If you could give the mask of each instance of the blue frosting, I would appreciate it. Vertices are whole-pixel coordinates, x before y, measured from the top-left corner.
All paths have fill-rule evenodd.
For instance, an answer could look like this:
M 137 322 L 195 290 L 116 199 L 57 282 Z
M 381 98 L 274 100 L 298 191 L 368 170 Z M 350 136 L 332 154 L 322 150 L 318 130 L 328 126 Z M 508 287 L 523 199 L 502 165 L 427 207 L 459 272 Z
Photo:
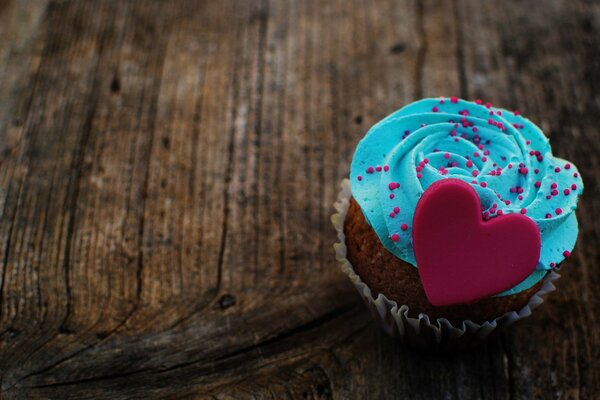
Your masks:
M 457 178 L 472 184 L 481 199 L 483 218 L 494 218 L 500 214 L 523 213 L 534 221 L 540 229 L 542 243 L 539 262 L 534 272 L 517 286 L 498 295 L 509 295 L 525 290 L 536 284 L 553 265 L 558 265 L 574 247 L 578 232 L 578 225 L 574 211 L 583 189 L 581 177 L 573 164 L 553 156 L 548 140 L 537 126 L 517 113 L 485 105 L 453 98 L 419 100 L 393 113 L 372 127 L 358 145 L 351 166 L 351 190 L 368 222 L 372 226 L 386 249 L 408 263 L 417 266 L 412 246 L 412 223 L 415 207 L 423 192 L 435 181 L 446 178 Z

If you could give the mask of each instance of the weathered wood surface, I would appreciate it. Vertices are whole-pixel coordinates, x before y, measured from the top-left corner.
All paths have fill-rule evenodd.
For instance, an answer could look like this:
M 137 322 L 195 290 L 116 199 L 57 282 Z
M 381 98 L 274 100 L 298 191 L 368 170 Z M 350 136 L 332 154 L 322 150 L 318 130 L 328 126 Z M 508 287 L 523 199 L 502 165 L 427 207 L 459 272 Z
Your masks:
M 331 1 L 0 1 L 0 377 L 2 398 L 235 398 L 600 399 L 600 187 L 600 5 L 593 1 Z M 336 238 L 328 220 L 341 178 L 346 177 L 354 146 L 372 123 L 404 104 L 422 96 L 480 97 L 507 107 L 518 107 L 550 135 L 556 154 L 575 162 L 583 173 L 586 189 L 578 211 L 582 234 L 555 293 L 533 317 L 475 352 L 455 357 L 424 356 L 406 350 L 375 326 L 350 282 L 337 270 L 331 245 Z

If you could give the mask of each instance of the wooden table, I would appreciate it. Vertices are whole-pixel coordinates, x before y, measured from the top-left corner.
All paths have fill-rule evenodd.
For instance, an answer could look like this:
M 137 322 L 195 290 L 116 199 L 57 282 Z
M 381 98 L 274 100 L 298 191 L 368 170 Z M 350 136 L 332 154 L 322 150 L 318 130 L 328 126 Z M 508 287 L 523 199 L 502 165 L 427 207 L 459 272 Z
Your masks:
M 0 377 L 2 398 L 205 398 L 591 399 L 600 397 L 600 90 L 600 4 L 590 1 L 320 1 L 88 1 L 0 0 Z M 336 238 L 329 219 L 340 182 L 347 175 L 354 148 L 369 126 L 398 107 L 421 97 L 444 95 L 484 99 L 509 108 L 516 107 L 545 130 L 557 155 L 577 163 L 587 185 L 579 207 L 580 235 L 574 254 L 563 269 L 558 291 L 529 319 L 482 348 L 462 356 L 431 356 L 410 352 L 375 326 L 355 289 L 336 266 L 332 245 Z

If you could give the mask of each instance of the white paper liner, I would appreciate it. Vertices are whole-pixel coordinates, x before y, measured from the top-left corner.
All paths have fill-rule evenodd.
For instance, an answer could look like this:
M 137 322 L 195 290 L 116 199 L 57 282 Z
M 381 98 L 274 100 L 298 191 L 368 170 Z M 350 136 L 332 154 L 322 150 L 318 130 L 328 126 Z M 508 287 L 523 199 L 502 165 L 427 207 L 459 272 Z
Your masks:
M 336 258 L 340 264 L 342 270 L 352 281 L 374 317 L 388 334 L 399 337 L 401 341 L 410 345 L 435 350 L 452 350 L 471 347 L 482 342 L 494 332 L 497 332 L 519 320 L 528 317 L 543 301 L 542 296 L 555 290 L 553 282 L 561 276 L 552 270 L 544 278 L 541 288 L 532 296 L 527 305 L 519 311 L 511 311 L 493 320 L 479 324 L 469 320 L 464 321 L 457 327 L 444 317 L 433 320 L 421 312 L 416 319 L 408 316 L 409 307 L 405 305 L 400 305 L 379 293 L 375 299 L 370 289 L 355 272 L 352 265 L 346 257 L 347 249 L 345 244 L 344 223 L 348 208 L 351 195 L 349 179 L 343 179 L 341 189 L 334 207 L 337 212 L 331 216 L 331 220 L 338 234 L 339 243 L 335 243 Z

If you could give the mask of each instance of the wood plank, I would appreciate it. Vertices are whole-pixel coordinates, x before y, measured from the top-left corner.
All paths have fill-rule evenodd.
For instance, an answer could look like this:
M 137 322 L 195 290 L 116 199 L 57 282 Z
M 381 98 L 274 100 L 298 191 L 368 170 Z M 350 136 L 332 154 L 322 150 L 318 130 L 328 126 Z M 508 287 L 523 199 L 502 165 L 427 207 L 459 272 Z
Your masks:
M 0 294 L 0 397 L 15 398 L 483 398 L 597 398 L 600 392 L 599 296 L 594 289 L 600 279 L 598 187 L 600 155 L 598 83 L 600 6 L 583 0 L 536 2 L 421 1 L 284 1 L 104 1 L 0 2 L 0 51 L 0 100 L 0 236 L 2 252 Z M 557 155 L 577 162 L 587 186 L 579 212 L 581 235 L 573 256 L 564 268 L 558 291 L 527 321 L 471 353 L 444 357 L 422 354 L 404 348 L 374 325 L 354 288 L 337 267 L 331 245 L 335 239 L 329 219 L 341 179 L 346 176 L 356 143 L 371 125 L 395 109 L 421 96 L 459 95 L 517 108 L 548 132 Z

